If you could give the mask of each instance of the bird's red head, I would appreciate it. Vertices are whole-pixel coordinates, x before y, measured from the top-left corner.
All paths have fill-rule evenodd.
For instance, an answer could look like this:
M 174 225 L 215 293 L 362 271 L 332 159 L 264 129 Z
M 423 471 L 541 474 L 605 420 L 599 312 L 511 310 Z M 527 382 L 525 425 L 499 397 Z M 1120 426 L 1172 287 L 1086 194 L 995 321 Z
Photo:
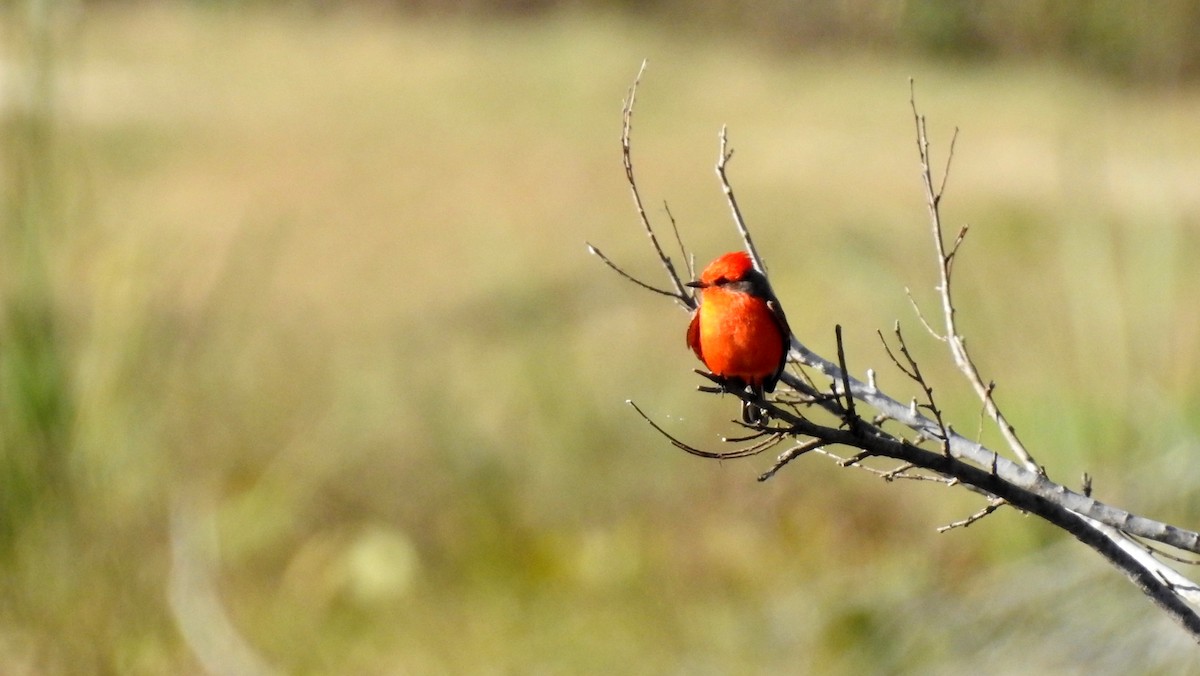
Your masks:
M 736 282 L 743 281 L 749 272 L 755 269 L 751 258 L 746 251 L 734 251 L 720 256 L 708 265 L 700 275 L 700 284 L 705 287 L 719 284 L 723 282 Z

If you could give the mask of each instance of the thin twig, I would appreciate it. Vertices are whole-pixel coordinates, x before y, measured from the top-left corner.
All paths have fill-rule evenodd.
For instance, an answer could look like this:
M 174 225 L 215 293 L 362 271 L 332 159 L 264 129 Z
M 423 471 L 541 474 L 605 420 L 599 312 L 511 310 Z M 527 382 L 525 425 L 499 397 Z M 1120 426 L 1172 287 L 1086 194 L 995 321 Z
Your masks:
M 915 373 L 907 366 L 900 361 L 893 352 L 889 344 L 881 331 L 877 329 L 877 335 L 880 339 L 886 353 L 894 366 L 910 379 L 915 381 L 919 381 L 919 375 Z M 897 321 L 893 330 L 898 332 L 899 328 L 899 324 Z
M 909 301 L 912 306 L 914 311 L 920 322 L 932 337 L 940 341 L 944 341 L 947 339 L 937 332 L 927 320 L 912 294 L 910 289 L 906 286 L 905 292 Z
M 941 183 L 936 194 L 936 198 L 939 202 L 944 193 L 947 181 L 950 174 L 950 170 L 959 133 L 959 128 L 955 127 L 949 146 L 946 163 L 943 172 Z M 960 241 L 965 232 L 965 227 L 958 237 Z
M 915 476 L 922 476 L 920 475 L 911 475 L 907 474 L 908 471 L 917 467 L 911 463 L 904 463 L 886 472 L 882 472 L 880 476 L 886 481 L 894 481 L 897 477 L 906 478 L 912 478 Z
M 959 249 L 965 240 L 965 237 L 969 230 L 969 226 L 964 224 L 960 229 L 950 250 L 947 255 L 947 260 L 948 274 L 953 273 L 953 265 Z
M 688 279 L 695 279 L 694 257 L 688 254 L 688 250 L 684 244 L 678 227 L 677 222 L 671 211 L 668 203 L 664 200 L 663 204 L 664 210 L 668 218 L 682 257 L 685 263 L 688 275 Z
M 843 460 L 841 463 L 843 467 L 858 466 L 864 460 L 873 456 L 874 454 L 871 450 L 863 449 L 858 453 Z
M 926 396 L 926 403 L 922 407 L 931 413 L 940 431 L 939 439 L 942 444 L 942 450 L 945 455 L 951 455 L 950 441 L 953 433 L 949 425 L 945 423 L 941 410 L 935 402 L 933 389 L 924 378 L 918 364 L 909 351 L 898 320 L 893 327 L 900 353 L 905 358 L 906 364 L 901 364 L 883 337 L 881 332 L 877 332 L 885 347 L 887 354 L 901 371 L 920 386 Z
M 733 150 L 728 147 L 727 126 L 722 124 L 719 136 L 719 157 L 715 168 L 734 221 L 735 226 L 743 241 L 746 250 L 750 255 L 757 269 L 766 277 L 766 267 L 754 243 L 753 239 L 747 226 L 728 178 L 726 166 L 733 155 Z
M 655 422 L 631 400 L 625 401 L 656 431 L 667 439 L 673 445 L 690 454 L 705 458 L 721 460 L 742 458 L 756 455 L 780 443 L 786 436 L 782 434 L 774 434 L 759 442 L 747 447 L 724 452 L 705 451 L 682 441 L 673 436 Z
M 836 346 L 839 364 L 842 374 L 842 389 L 840 394 L 844 397 L 846 412 L 845 422 L 851 431 L 857 431 L 859 420 L 855 407 L 855 401 L 850 389 L 848 377 L 848 368 L 846 362 L 842 334 L 842 328 L 840 324 L 835 324 L 835 330 Z
M 892 482 L 898 480 L 925 481 L 948 485 L 955 480 L 944 476 L 933 474 L 909 473 L 913 469 L 925 469 L 913 463 L 906 462 L 890 470 L 877 469 L 864 464 L 851 462 L 849 458 L 841 456 L 823 447 L 817 451 L 833 460 L 839 467 L 852 467 L 867 472 L 880 478 L 887 482 Z
M 763 428 L 765 429 L 754 429 L 752 434 L 737 437 L 723 436 L 721 438 L 722 442 L 729 443 L 741 443 L 751 441 L 762 438 L 776 432 L 777 430 Z M 747 426 L 740 421 L 736 421 L 743 426 Z
M 632 119 L 638 86 L 647 64 L 644 60 L 628 92 L 623 108 L 621 140 L 623 164 L 635 207 L 644 230 L 669 278 L 676 293 L 674 295 L 690 308 L 695 308 L 695 302 L 687 292 L 683 281 L 678 274 L 672 261 L 660 244 L 646 212 L 635 177 L 631 149 L 631 139 Z
M 983 438 L 985 421 L 987 418 L 986 405 L 981 404 L 977 418 L 977 430 L 975 436 L 976 439 L 981 440 Z M 994 387 L 994 384 L 989 384 L 989 388 Z
M 938 533 L 944 533 L 956 528 L 964 528 L 968 527 L 997 510 L 1000 507 L 1008 503 L 1004 500 L 999 498 L 993 498 L 984 508 L 962 520 L 956 521 L 936 529 Z
M 1195 566 L 1200 565 L 1200 560 L 1175 555 L 1159 548 L 1154 547 L 1136 538 L 1131 539 L 1141 546 L 1146 552 L 1154 555 L 1163 558 L 1187 565 Z
M 587 246 L 588 252 L 598 257 L 611 269 L 624 278 L 649 291 L 679 300 L 685 304 L 686 297 L 681 297 L 680 294 L 667 290 L 658 288 L 640 280 L 623 270 L 612 261 L 596 247 L 589 243 Z
M 772 467 L 760 475 L 757 480 L 761 482 L 765 481 L 773 477 L 780 469 L 800 456 L 810 451 L 818 449 L 824 446 L 825 442 L 819 439 L 814 438 L 790 448 L 780 455 Z

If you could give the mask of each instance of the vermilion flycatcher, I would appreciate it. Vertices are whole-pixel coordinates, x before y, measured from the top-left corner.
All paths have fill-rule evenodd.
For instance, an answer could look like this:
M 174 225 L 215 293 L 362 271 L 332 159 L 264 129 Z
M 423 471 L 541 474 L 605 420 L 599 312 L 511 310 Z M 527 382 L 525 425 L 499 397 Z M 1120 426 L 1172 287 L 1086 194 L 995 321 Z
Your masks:
M 722 378 L 727 389 L 740 390 L 746 388 L 761 398 L 764 392 L 773 391 L 786 365 L 791 335 L 786 318 L 778 300 L 772 293 L 764 275 L 754 267 L 751 257 L 746 252 L 737 251 L 721 255 L 704 269 L 699 280 L 686 285 L 701 290 L 700 301 L 687 330 L 687 344 L 712 373 Z M 742 420 L 750 425 L 765 422 L 765 411 L 745 401 L 742 410 Z

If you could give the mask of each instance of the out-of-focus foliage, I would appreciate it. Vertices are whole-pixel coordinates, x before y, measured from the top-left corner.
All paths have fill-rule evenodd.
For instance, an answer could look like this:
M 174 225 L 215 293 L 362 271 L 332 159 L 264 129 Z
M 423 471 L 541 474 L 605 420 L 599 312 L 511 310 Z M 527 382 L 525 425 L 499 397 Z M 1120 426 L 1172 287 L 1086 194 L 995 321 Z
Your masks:
M 675 31 L 669 3 L 627 14 L 580 5 L 513 18 L 349 5 L 42 3 L 4 7 L 0 59 L 3 224 L 0 329 L 0 673 L 186 673 L 267 663 L 289 673 L 962 672 L 1185 672 L 1195 650 L 1124 580 L 1062 535 L 1007 510 L 946 536 L 933 530 L 982 506 L 977 496 L 926 484 L 891 485 L 811 455 L 763 485 L 753 480 L 771 459 L 706 464 L 671 448 L 623 405 L 632 396 L 672 431 L 707 447 L 729 432 L 735 402 L 697 394 L 679 310 L 617 278 L 584 252 L 589 240 L 641 276 L 658 274 L 630 206 L 617 145 L 620 101 L 643 57 L 651 59 L 635 121 L 635 160 L 655 219 L 665 198 L 701 261 L 737 245 L 712 174 L 718 126 L 727 122 L 737 154 L 729 169 L 795 329 L 816 349 L 831 352 L 833 323 L 844 324 L 852 369 L 877 368 L 881 385 L 902 397 L 916 393 L 889 367 L 873 333 L 900 318 L 951 419 L 972 433 L 979 413 L 934 339 L 923 340 L 903 288 L 928 307 L 934 278 L 913 148 L 907 77 L 913 76 L 939 152 L 956 124 L 963 128 L 945 205 L 948 221 L 973 225 L 956 267 L 964 328 L 1002 404 L 1055 478 L 1093 474 L 1098 497 L 1186 526 L 1200 517 L 1194 462 L 1200 413 L 1200 282 L 1190 266 L 1200 249 L 1200 92 L 1188 86 L 1132 89 L 1046 61 L 925 59 L 830 41 L 791 51 L 706 19 Z
M 1128 83 L 1143 85 L 1194 81 L 1200 77 L 1200 6 L 1192 0 L 1160 0 L 1150 3 L 1133 3 L 1120 0 L 1018 0 L 1010 3 L 981 0 L 775 0 L 764 2 L 745 0 L 362 0 L 356 3 L 366 8 L 398 11 L 409 15 L 470 17 L 481 20 L 518 16 L 534 19 L 565 10 L 614 12 L 669 30 L 683 30 L 702 40 L 715 36 L 796 54 L 832 48 L 932 56 L 973 61 L 1055 59 L 1086 71 L 1102 73 Z M 321 12 L 344 8 L 348 3 L 327 0 L 220 0 L 216 3 L 237 6 L 298 6 Z

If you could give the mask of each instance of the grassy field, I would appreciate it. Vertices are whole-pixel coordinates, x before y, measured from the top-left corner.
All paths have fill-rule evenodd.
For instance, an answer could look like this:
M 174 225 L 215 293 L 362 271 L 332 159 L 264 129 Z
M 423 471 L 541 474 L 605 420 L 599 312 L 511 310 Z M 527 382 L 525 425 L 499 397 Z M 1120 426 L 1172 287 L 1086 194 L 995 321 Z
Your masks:
M 1071 485 L 1090 472 L 1099 498 L 1187 527 L 1200 520 L 1200 484 L 1189 463 L 1200 445 L 1200 280 L 1188 261 L 1200 251 L 1200 90 L 1123 87 L 1040 63 L 965 66 L 841 53 L 787 57 L 720 36 L 685 35 L 603 14 L 484 24 L 371 15 L 114 6 L 56 17 L 43 62 L 14 14 L 5 15 L 4 147 L 3 509 L 0 519 L 0 672 L 180 674 L 268 665 L 285 673 L 907 673 L 1180 672 L 1193 664 L 1194 647 L 1128 583 L 1073 541 L 1006 510 L 965 531 L 934 532 L 983 506 L 976 496 L 923 484 L 887 484 L 814 455 L 762 485 L 754 480 L 770 458 L 710 464 L 676 451 L 623 404 L 631 397 L 682 437 L 712 447 L 737 409 L 734 401 L 699 395 L 680 310 L 608 273 L 584 248 L 590 241 L 639 276 L 659 273 L 632 211 L 618 150 L 621 100 L 643 57 L 649 59 L 635 122 L 635 162 L 655 219 L 666 199 L 700 262 L 738 245 L 712 170 L 722 123 L 737 151 L 730 174 L 795 329 L 813 349 L 832 355 L 834 323 L 844 325 L 852 369 L 876 368 L 882 386 L 905 398 L 913 390 L 891 369 L 874 333 L 900 320 L 958 430 L 976 430 L 979 412 L 938 343 L 924 336 L 904 292 L 933 307 L 934 262 L 917 175 L 908 80 L 912 76 L 940 158 L 960 127 L 944 215 L 973 229 L 957 266 L 961 322 L 999 399 L 1051 476 Z

